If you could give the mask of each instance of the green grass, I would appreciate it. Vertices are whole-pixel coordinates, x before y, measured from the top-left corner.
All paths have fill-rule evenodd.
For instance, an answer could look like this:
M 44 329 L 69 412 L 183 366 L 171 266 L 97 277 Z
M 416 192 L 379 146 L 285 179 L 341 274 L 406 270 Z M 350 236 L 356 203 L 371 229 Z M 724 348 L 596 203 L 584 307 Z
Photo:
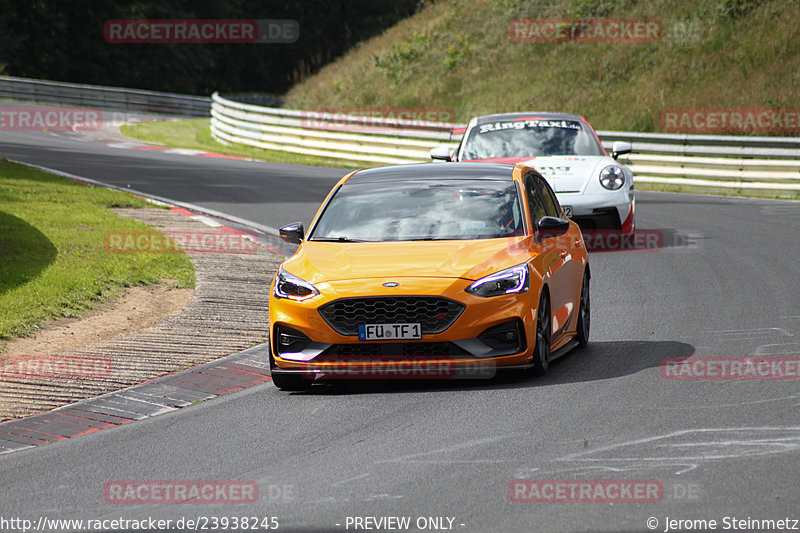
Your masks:
M 486 113 L 538 110 L 572 112 L 585 116 L 595 128 L 603 130 L 661 132 L 661 110 L 691 108 L 797 108 L 800 100 L 800 2 L 783 0 L 558 0 L 531 3 L 526 0 L 463 0 L 429 3 L 416 14 L 382 34 L 353 48 L 347 55 L 291 88 L 284 101 L 287 108 L 350 107 L 419 107 L 452 108 L 459 123 Z M 520 18 L 584 18 L 588 17 L 661 19 L 665 31 L 662 41 L 648 43 L 514 42 L 508 36 L 509 21 Z
M 444 0 L 426 3 L 419 12 L 377 36 L 354 47 L 346 55 L 295 85 L 285 96 L 285 107 L 297 109 L 368 108 L 418 108 L 453 109 L 454 121 L 464 123 L 477 114 L 531 110 L 581 113 L 598 130 L 660 132 L 662 111 L 673 109 L 798 109 L 800 99 L 800 2 L 793 0 L 552 0 L 532 3 L 526 0 Z M 662 41 L 647 43 L 515 42 L 508 37 L 509 22 L 519 18 L 593 18 L 659 19 L 665 28 Z M 225 147 L 211 139 L 206 120 L 126 126 L 123 133 L 173 146 L 204 149 L 263 160 L 344 167 L 347 163 L 257 149 Z M 641 188 L 762 197 L 797 197 L 793 192 L 642 184 Z
M 189 119 L 187 120 L 170 120 L 123 125 L 120 131 L 125 135 L 150 142 L 162 144 L 173 147 L 203 150 L 228 155 L 273 162 L 319 166 L 348 167 L 347 163 L 342 161 L 280 151 L 268 150 L 240 145 L 227 146 L 217 142 L 210 134 L 210 119 Z
M 145 200 L 126 193 L 78 184 L 67 179 L 0 159 L 0 340 L 29 333 L 45 320 L 51 318 L 80 316 L 81 312 L 115 296 L 118 288 L 156 283 L 166 279 L 178 287 L 194 287 L 194 266 L 185 254 L 111 254 L 104 249 L 104 236 L 108 231 L 149 230 L 153 229 L 140 222 L 120 217 L 109 209 L 115 207 L 152 207 Z

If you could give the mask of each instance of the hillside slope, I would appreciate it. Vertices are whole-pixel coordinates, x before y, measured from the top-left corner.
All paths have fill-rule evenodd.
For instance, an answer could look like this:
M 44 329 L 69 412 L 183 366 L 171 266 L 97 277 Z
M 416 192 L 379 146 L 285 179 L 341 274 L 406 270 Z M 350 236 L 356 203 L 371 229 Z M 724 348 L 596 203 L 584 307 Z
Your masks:
M 567 111 L 582 114 L 598 129 L 634 131 L 662 131 L 662 111 L 670 109 L 717 109 L 721 108 L 800 109 L 800 3 L 796 0 L 650 0 L 555 0 L 536 2 L 517 0 L 463 0 L 432 3 L 379 36 L 356 46 L 346 56 L 293 87 L 287 95 L 285 106 L 294 108 L 343 107 L 422 107 L 453 108 L 457 122 L 478 114 L 527 110 Z M 656 19 L 663 23 L 663 35 L 658 42 L 516 42 L 509 37 L 509 22 L 522 18 L 585 18 L 589 17 Z

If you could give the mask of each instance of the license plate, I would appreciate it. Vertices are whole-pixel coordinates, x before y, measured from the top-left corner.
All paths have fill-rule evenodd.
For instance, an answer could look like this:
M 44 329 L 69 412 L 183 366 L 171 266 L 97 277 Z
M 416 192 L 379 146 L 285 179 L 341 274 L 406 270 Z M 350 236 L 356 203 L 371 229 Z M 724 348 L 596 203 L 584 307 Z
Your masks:
M 358 324 L 358 334 L 359 340 L 364 341 L 406 340 L 421 339 L 421 327 L 419 323 L 396 323 L 394 324 Z
M 562 206 L 567 217 L 572 217 L 572 207 L 570 206 Z

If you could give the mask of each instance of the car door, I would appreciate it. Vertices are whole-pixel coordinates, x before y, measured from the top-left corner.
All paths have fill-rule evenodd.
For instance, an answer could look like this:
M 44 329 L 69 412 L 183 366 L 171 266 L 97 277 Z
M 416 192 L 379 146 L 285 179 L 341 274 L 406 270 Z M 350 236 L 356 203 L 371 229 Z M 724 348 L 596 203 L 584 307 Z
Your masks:
M 554 326 L 557 320 L 563 333 L 575 331 L 577 324 L 581 285 L 583 280 L 583 267 L 586 256 L 586 252 L 580 230 L 576 224 L 570 223 L 570 229 L 561 238 L 559 254 L 561 258 L 561 263 L 559 269 L 561 285 L 560 289 L 564 290 L 563 307 L 554 311 Z M 546 180 L 540 179 L 538 183 L 540 187 L 540 195 L 544 199 L 545 209 L 548 215 L 553 216 L 563 217 L 563 211 L 554 192 Z
M 534 228 L 539 256 L 539 264 L 544 274 L 549 280 L 552 332 L 551 341 L 553 349 L 557 349 L 564 339 L 564 335 L 570 328 L 574 330 L 574 324 L 572 318 L 576 314 L 577 296 L 575 292 L 576 283 L 575 279 L 576 271 L 580 271 L 580 261 L 573 260 L 572 251 L 575 242 L 574 227 L 560 235 L 550 235 L 536 232 L 537 222 L 545 216 L 561 217 L 561 208 L 548 184 L 540 175 L 531 172 L 525 176 L 525 188 Z M 580 287 L 580 279 L 576 286 Z

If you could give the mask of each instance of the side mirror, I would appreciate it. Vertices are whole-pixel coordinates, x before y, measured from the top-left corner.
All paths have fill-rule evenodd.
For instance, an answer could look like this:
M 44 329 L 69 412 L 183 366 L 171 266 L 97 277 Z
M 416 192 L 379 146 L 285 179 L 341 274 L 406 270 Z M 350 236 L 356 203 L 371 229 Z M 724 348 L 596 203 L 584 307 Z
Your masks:
M 567 220 L 561 218 L 549 216 L 543 216 L 536 224 L 536 232 L 543 238 L 554 237 L 562 235 L 568 231 L 571 223 Z
M 300 244 L 304 237 L 305 231 L 302 222 L 296 222 L 283 227 L 279 229 L 280 238 L 285 241 L 294 244 Z
M 632 146 L 630 143 L 622 141 L 614 141 L 612 145 L 612 158 L 616 160 L 620 155 L 626 154 L 632 152 Z
M 453 153 L 448 146 L 441 145 L 434 148 L 430 150 L 430 157 L 434 160 L 453 161 Z

